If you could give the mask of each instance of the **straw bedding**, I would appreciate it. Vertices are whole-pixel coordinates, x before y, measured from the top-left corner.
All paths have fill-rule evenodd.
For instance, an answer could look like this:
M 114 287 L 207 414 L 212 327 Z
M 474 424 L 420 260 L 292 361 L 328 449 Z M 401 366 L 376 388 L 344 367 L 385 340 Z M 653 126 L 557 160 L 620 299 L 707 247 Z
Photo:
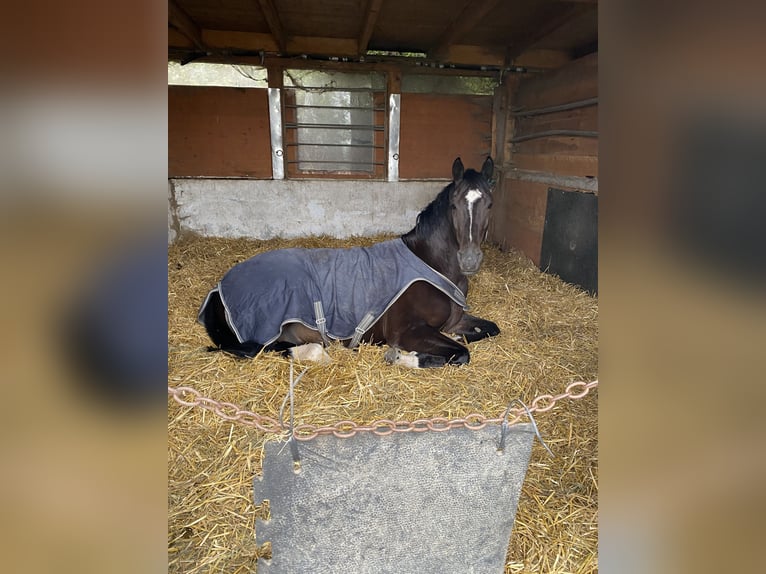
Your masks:
M 598 300 L 554 277 L 539 272 L 525 257 L 484 245 L 485 258 L 480 272 L 471 279 L 468 300 L 472 313 L 499 324 L 501 335 L 469 345 L 472 360 L 468 366 L 421 370 L 386 365 L 383 358 L 385 348 L 363 345 L 354 353 L 338 346 L 330 346 L 331 364 L 310 366 L 295 392 L 296 423 L 329 424 L 346 419 L 366 424 L 377 419 L 408 420 L 437 416 L 452 418 L 477 412 L 493 418 L 501 415 L 510 401 L 517 397 L 527 403 L 539 395 L 561 393 L 570 381 L 597 379 Z M 169 573 L 256 572 L 258 557 L 269 556 L 270 547 L 256 543 L 254 532 L 255 517 L 268 517 L 268 505 L 256 506 L 252 500 L 252 477 L 260 473 L 264 442 L 279 439 L 248 426 L 228 422 L 203 409 L 182 407 L 169 398 L 168 408 L 169 538 Z M 583 400 L 561 400 L 553 410 L 537 414 L 536 422 L 555 459 L 536 441 L 520 499 L 504 572 L 597 572 L 597 395 L 593 390 Z M 197 310 L 206 293 L 232 265 L 262 251 L 286 247 L 349 247 L 392 238 L 388 236 L 344 241 L 328 237 L 261 241 L 188 237 L 168 248 L 169 284 L 169 384 L 192 386 L 208 397 L 237 404 L 244 409 L 275 417 L 285 396 L 289 377 L 290 361 L 270 353 L 248 361 L 205 351 L 210 343 L 203 327 L 196 323 Z

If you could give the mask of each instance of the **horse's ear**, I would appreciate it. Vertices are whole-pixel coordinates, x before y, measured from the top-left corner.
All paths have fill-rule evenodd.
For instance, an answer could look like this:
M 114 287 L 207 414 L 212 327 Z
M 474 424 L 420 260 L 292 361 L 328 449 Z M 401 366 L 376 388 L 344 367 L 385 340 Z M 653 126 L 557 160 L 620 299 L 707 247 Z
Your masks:
M 488 182 L 491 181 L 494 171 L 494 163 L 491 157 L 488 156 L 485 161 L 482 167 L 481 174 Z
M 452 170 L 453 181 L 456 182 L 463 178 L 464 171 L 464 167 L 460 157 L 457 157 L 453 163 Z

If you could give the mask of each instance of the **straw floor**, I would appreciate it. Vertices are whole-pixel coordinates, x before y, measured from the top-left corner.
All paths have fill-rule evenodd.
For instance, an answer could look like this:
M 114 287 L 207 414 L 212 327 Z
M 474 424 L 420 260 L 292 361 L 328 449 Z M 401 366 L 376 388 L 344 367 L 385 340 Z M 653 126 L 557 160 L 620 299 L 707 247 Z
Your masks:
M 454 418 L 477 412 L 493 418 L 501 415 L 510 401 L 517 397 L 528 404 L 540 394 L 559 394 L 571 381 L 597 379 L 598 300 L 552 276 L 540 273 L 526 258 L 485 245 L 483 269 L 471 279 L 468 299 L 473 314 L 495 321 L 502 331 L 498 337 L 470 344 L 471 360 L 469 366 L 414 370 L 384 364 L 384 347 L 362 346 L 355 353 L 336 345 L 330 347 L 331 364 L 311 366 L 295 390 L 296 423 L 329 424 L 348 418 L 362 424 L 378 419 L 407 420 L 436 416 Z M 168 557 L 170 573 L 256 572 L 258 556 L 269 556 L 270 547 L 255 542 L 255 518 L 268 516 L 268 507 L 253 505 L 252 476 L 260 473 L 264 442 L 279 438 L 240 424 L 228 422 L 203 409 L 183 407 L 168 399 L 168 464 L 169 482 Z M 581 400 L 561 400 L 554 409 L 534 417 L 543 437 L 555 455 L 554 459 L 535 441 L 506 560 L 505 572 L 585 573 L 597 571 L 597 392 L 593 391 Z M 195 315 L 206 293 L 232 265 L 262 251 L 285 247 L 344 247 L 369 244 L 389 237 L 343 240 L 327 238 L 259 241 L 188 238 L 169 247 L 169 385 L 190 385 L 205 395 L 265 415 L 276 416 L 287 390 L 290 363 L 279 355 L 267 354 L 241 361 L 222 353 L 205 352 L 209 341 Z

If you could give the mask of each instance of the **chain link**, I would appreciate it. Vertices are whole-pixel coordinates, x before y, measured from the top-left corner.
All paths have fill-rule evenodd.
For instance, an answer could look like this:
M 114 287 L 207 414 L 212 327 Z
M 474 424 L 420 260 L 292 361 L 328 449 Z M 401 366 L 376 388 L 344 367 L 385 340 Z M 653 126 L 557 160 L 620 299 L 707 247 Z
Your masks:
M 361 432 L 370 432 L 379 436 L 386 436 L 394 433 L 435 431 L 441 432 L 460 427 L 472 430 L 479 430 L 490 424 L 501 424 L 504 418 L 488 418 L 478 413 L 473 413 L 461 418 L 449 419 L 442 417 L 434 417 L 430 419 L 418 419 L 413 421 L 380 419 L 364 426 L 349 420 L 339 421 L 329 426 L 319 426 L 311 424 L 299 424 L 294 427 L 293 435 L 297 441 L 309 441 L 321 435 L 333 435 L 339 438 L 349 438 Z M 223 419 L 254 427 L 263 432 L 271 434 L 290 434 L 289 426 L 281 424 L 277 419 L 242 409 L 232 403 L 219 401 L 203 396 L 194 388 L 184 386 L 168 387 L 168 393 L 178 404 L 188 407 L 198 407 L 211 411 Z M 569 384 L 563 393 L 556 395 L 544 394 L 535 398 L 528 409 L 529 413 L 550 411 L 562 399 L 578 400 L 584 397 L 594 388 L 598 387 L 598 380 L 589 382 L 577 381 Z M 509 412 L 512 416 L 506 422 L 510 425 L 518 423 L 525 414 L 524 408 L 512 408 Z

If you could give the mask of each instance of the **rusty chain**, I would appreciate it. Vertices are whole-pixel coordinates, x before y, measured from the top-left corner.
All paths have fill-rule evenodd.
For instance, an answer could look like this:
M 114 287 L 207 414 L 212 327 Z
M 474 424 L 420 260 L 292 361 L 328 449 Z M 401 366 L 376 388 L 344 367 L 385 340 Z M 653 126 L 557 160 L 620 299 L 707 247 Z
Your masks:
M 461 418 L 449 419 L 442 417 L 435 417 L 428 419 L 418 419 L 413 421 L 380 419 L 366 425 L 359 424 L 349 420 L 342 420 L 328 426 L 319 426 L 311 424 L 299 424 L 294 427 L 293 434 L 296 440 L 303 441 L 312 440 L 318 436 L 331 434 L 339 438 L 349 438 L 360 432 L 369 432 L 383 437 L 398 432 L 423 432 L 430 431 L 441 432 L 460 427 L 478 431 L 489 424 L 501 424 L 504 418 L 490 418 L 478 413 L 473 413 Z M 203 396 L 195 388 L 184 386 L 173 387 L 168 385 L 168 394 L 180 405 L 190 407 L 199 407 L 207 410 L 226 420 L 252 426 L 265 433 L 278 434 L 290 433 L 289 425 L 281 424 L 277 419 L 245 410 L 231 403 L 219 401 Z M 546 394 L 536 397 L 527 409 L 521 408 L 509 409 L 508 425 L 516 424 L 526 413 L 550 411 L 558 401 L 566 398 L 576 400 L 585 397 L 591 389 L 598 386 L 598 380 L 589 382 L 577 381 L 569 384 L 563 393 L 555 395 Z

